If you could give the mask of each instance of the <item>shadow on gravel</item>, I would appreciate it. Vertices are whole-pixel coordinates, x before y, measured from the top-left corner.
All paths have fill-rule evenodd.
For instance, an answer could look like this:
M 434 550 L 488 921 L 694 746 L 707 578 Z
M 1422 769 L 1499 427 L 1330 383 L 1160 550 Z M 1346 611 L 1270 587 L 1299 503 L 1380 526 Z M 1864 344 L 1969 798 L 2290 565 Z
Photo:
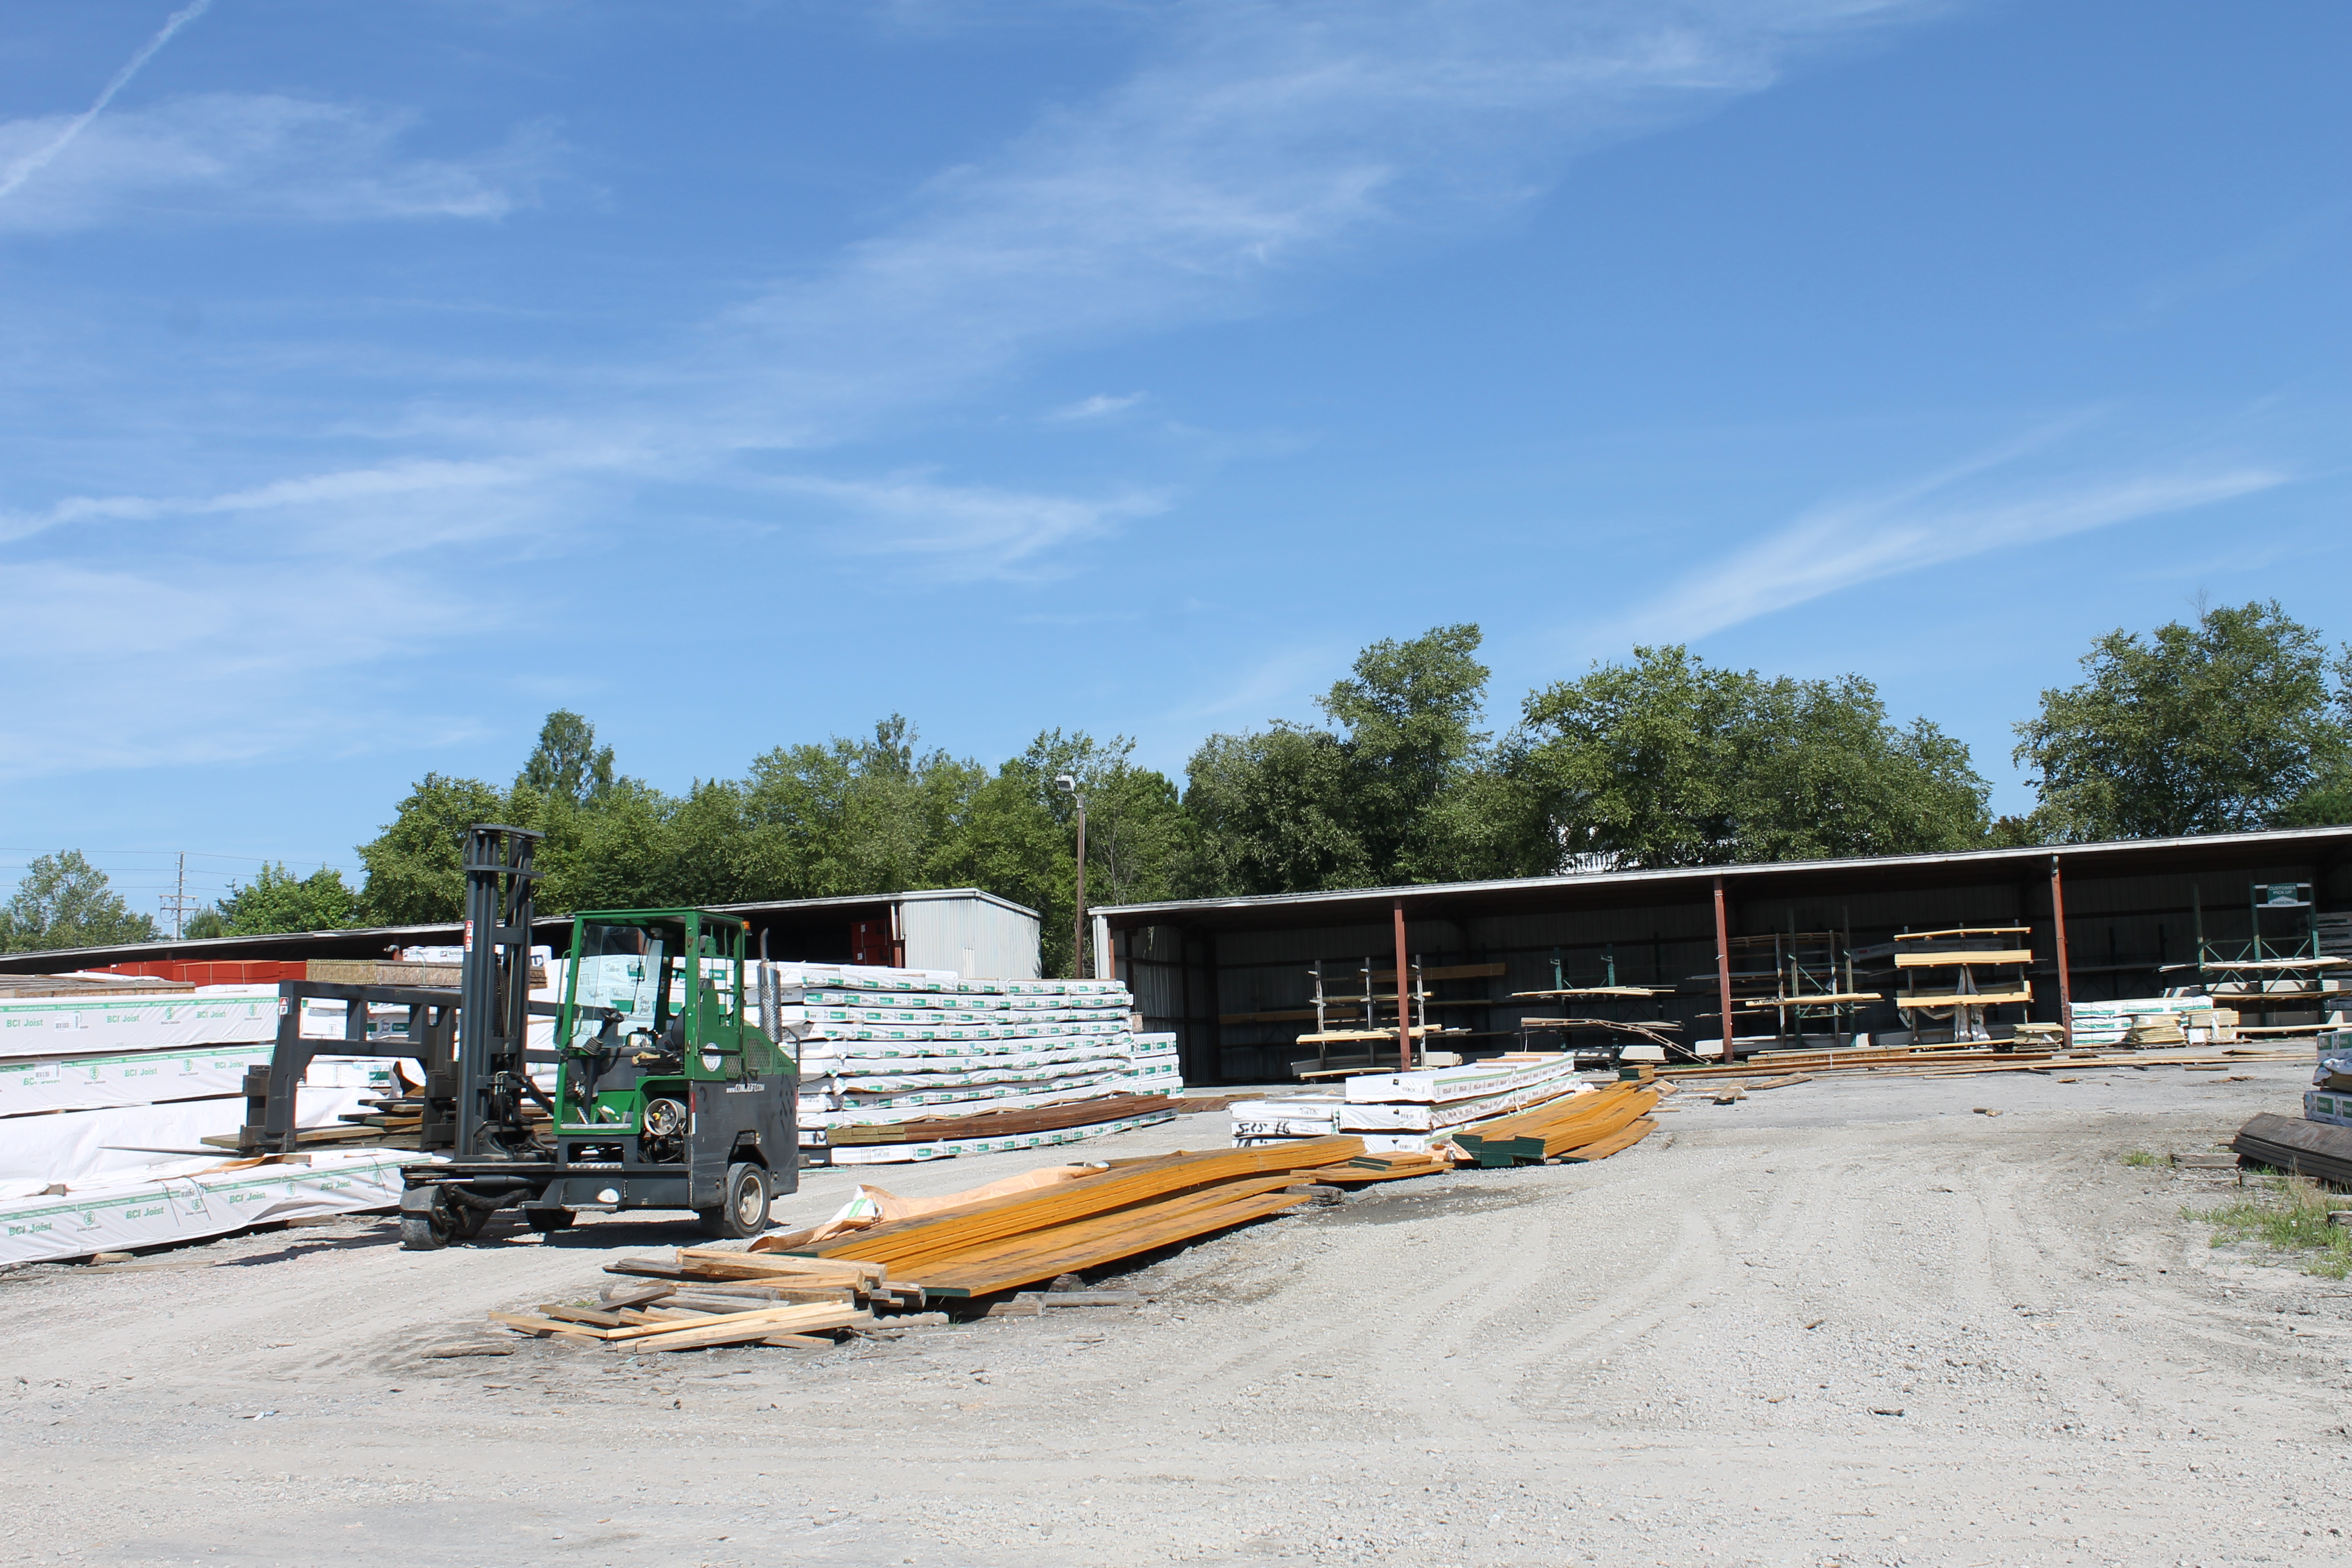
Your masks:
M 1354 1197 L 1333 1208 L 1299 1211 L 1318 1227 L 1390 1225 L 1442 1217 L 1451 1217 L 1517 1206 L 1541 1195 L 1533 1185 L 1502 1188 L 1456 1184 L 1436 1192 L 1381 1194 L 1376 1191 Z

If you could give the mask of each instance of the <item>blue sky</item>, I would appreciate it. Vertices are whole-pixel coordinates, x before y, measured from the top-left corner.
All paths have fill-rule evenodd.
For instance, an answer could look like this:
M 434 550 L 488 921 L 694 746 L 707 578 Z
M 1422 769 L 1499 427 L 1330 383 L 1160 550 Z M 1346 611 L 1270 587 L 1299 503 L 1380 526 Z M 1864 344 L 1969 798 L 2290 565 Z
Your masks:
M 145 906 L 161 851 L 186 849 L 207 894 L 264 857 L 343 866 L 425 770 L 510 778 L 546 710 L 573 706 L 656 784 L 739 773 L 757 752 L 908 713 L 928 742 L 994 761 L 1050 725 L 1125 733 L 1172 773 L 1205 732 L 1298 717 L 1363 643 L 1464 619 L 1485 626 L 1499 726 L 1525 690 L 1655 640 L 1777 674 L 1857 671 L 1968 741 L 2005 810 L 2025 807 L 2009 731 L 2098 633 L 2260 596 L 2345 637 L 2348 98 L 2352 11 L 2338 5 L 1508 0 L 1277 5 L 1205 0 L 749 0 L 668 5 L 520 0 L 15 0 L 0 41 L 0 545 L 10 743 L 0 755 L 0 863 L 79 845 Z

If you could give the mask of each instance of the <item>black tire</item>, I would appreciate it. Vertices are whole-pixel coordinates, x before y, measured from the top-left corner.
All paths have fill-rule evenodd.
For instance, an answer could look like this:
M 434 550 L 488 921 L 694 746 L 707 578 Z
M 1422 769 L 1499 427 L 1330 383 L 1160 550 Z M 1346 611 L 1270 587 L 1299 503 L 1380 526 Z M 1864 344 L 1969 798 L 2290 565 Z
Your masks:
M 451 1237 L 449 1229 L 441 1221 L 441 1214 L 437 1212 L 430 1214 L 403 1213 L 400 1216 L 401 1245 L 405 1250 L 437 1250 L 446 1247 Z
M 544 1234 L 550 1234 L 570 1228 L 576 1220 L 576 1213 L 564 1207 L 536 1208 L 525 1207 L 522 1212 L 526 1223 L 531 1230 Z
M 772 1196 L 766 1171 L 754 1163 L 740 1163 L 730 1166 L 722 1185 L 723 1205 L 716 1209 L 697 1211 L 703 1234 L 719 1238 L 742 1238 L 760 1235 L 767 1226 L 768 1210 Z

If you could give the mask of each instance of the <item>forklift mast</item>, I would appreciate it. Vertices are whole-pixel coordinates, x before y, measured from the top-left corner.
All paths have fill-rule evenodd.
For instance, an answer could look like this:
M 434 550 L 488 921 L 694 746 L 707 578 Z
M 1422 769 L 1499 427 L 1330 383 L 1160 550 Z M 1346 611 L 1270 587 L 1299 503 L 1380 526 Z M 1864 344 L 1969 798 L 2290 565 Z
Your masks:
M 531 1141 L 523 1109 L 526 1098 L 542 1099 L 529 1075 L 525 1055 L 531 1006 L 530 971 L 535 884 L 541 875 L 531 865 L 541 832 L 497 825 L 476 825 L 467 830 L 463 863 L 467 881 L 457 1029 L 455 1148 L 459 1159 L 494 1158 L 519 1153 Z

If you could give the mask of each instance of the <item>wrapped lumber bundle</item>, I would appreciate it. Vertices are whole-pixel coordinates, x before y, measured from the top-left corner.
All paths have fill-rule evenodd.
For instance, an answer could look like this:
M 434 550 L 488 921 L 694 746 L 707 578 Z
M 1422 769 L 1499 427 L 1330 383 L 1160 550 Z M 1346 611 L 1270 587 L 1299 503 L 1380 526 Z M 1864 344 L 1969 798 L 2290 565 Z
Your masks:
M 397 1204 L 404 1184 L 399 1169 L 417 1156 L 372 1150 L 305 1155 L 299 1163 L 257 1160 L 199 1162 L 194 1169 L 162 1174 L 147 1172 L 114 1173 L 26 1196 L 0 1197 L 0 1267 L 169 1245 L 230 1234 L 262 1222 L 386 1209 Z
M 893 1163 L 1061 1143 L 1147 1124 L 1175 1113 L 1163 1098 L 1182 1086 L 1173 1035 L 1134 1032 L 1131 996 L 1118 981 L 965 979 L 950 972 L 793 964 L 773 966 L 764 979 L 778 1024 L 801 1036 L 799 1120 L 803 1148 L 828 1150 L 835 1163 Z
M 2074 1003 L 2072 1010 L 2074 1045 L 2077 1047 L 2120 1047 L 2152 1048 L 2179 1046 L 2230 1043 L 2236 1040 L 2239 1016 L 2235 1009 L 2217 1005 L 2222 1000 L 2210 994 Z
M 1235 1147 L 1252 1147 L 1339 1134 L 1358 1135 L 1373 1153 L 1418 1153 L 1444 1143 L 1451 1132 L 1555 1097 L 1590 1089 L 1575 1077 L 1572 1057 L 1559 1053 L 1515 1053 L 1462 1065 L 1425 1068 L 1400 1073 L 1360 1073 L 1337 1088 L 1237 1102 L 1231 1107 Z
M 1370 1152 L 1423 1152 L 1458 1130 L 1474 1127 L 1535 1103 L 1591 1089 L 1575 1076 L 1574 1057 L 1565 1053 L 1514 1053 L 1459 1066 L 1424 1068 L 1403 1073 L 1356 1075 L 1344 1081 L 1345 1102 L 1337 1110 L 1337 1130 L 1362 1136 Z

